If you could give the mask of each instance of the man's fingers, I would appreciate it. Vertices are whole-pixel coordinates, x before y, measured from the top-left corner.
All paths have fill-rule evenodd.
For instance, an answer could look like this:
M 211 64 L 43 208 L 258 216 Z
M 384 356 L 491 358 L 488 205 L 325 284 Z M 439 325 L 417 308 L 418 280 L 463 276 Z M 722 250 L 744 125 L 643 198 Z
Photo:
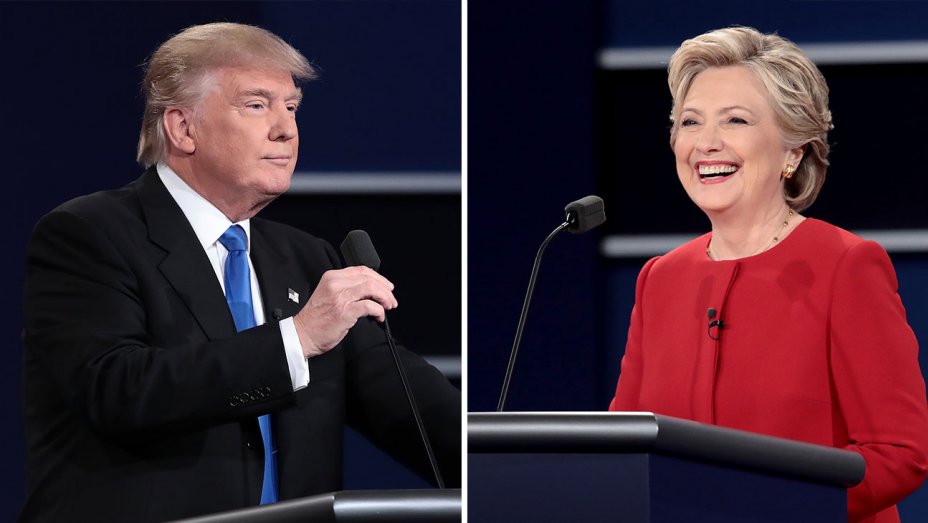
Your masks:
M 397 307 L 398 303 L 392 292 L 394 285 L 381 275 L 367 267 L 350 267 L 343 269 L 326 271 L 310 297 L 306 305 L 298 314 L 297 330 L 304 347 L 304 354 L 309 357 L 321 354 L 331 349 L 346 335 L 348 331 L 361 317 L 370 316 L 382 323 L 385 319 L 385 311 Z
M 394 287 L 393 283 L 377 272 L 365 266 L 354 266 L 339 270 L 331 271 L 325 274 L 331 273 L 340 279 L 357 279 L 361 278 L 366 279 L 371 279 L 379 282 L 390 290 L 392 291 Z
M 375 301 L 369 300 L 361 300 L 350 304 L 347 312 L 356 319 L 368 316 L 375 318 L 379 322 L 383 322 L 385 318 L 385 308 Z
M 378 303 L 388 311 L 398 306 L 398 302 L 390 290 L 377 281 L 365 280 L 343 291 L 343 298 L 347 304 L 364 300 L 372 300 Z

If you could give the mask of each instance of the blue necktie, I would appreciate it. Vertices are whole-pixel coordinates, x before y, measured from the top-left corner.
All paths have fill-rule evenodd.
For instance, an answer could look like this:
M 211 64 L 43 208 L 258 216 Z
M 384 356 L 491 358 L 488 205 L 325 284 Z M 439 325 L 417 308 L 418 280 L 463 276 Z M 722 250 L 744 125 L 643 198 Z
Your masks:
M 251 291 L 250 271 L 247 254 L 247 241 L 244 229 L 238 225 L 232 225 L 218 240 L 229 252 L 225 263 L 224 274 L 226 297 L 237 331 L 242 331 L 256 326 Z M 265 464 L 263 483 L 260 503 L 265 504 L 277 502 L 277 482 L 276 459 L 269 414 L 258 417 L 259 426 L 264 444 Z

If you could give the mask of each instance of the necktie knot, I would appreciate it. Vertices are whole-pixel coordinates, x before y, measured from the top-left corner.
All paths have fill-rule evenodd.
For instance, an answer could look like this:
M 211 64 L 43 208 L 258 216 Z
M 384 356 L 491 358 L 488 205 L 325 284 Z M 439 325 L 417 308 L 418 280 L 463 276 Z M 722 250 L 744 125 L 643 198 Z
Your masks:
M 247 251 L 247 239 L 244 229 L 239 225 L 232 225 L 225 231 L 219 239 L 219 242 L 229 251 Z

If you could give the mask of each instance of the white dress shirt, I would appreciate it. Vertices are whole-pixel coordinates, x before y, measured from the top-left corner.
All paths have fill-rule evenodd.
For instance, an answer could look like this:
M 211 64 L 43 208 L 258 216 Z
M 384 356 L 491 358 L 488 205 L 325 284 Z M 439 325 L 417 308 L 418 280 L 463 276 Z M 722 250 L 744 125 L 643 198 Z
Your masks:
M 250 255 L 250 219 L 233 223 L 211 203 L 195 191 L 168 166 L 160 161 L 156 167 L 159 177 L 190 223 L 213 268 L 224 294 L 224 265 L 229 252 L 218 240 L 229 227 L 235 224 L 240 225 L 246 233 L 253 308 L 256 325 L 265 324 L 265 315 L 258 282 Z M 305 358 L 292 317 L 280 321 L 279 326 L 285 348 L 288 366 L 294 391 L 307 387 L 310 378 L 308 360 Z

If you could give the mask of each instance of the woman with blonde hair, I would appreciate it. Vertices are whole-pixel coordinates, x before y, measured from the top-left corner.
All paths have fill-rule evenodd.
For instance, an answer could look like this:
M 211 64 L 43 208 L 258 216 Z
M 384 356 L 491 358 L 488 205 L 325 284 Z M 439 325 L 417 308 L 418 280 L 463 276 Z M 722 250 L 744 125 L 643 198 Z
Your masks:
M 928 408 L 917 358 L 918 346 L 899 296 L 894 268 L 883 248 L 837 227 L 800 214 L 813 203 L 824 182 L 828 161 L 827 133 L 832 127 L 827 84 L 816 66 L 791 41 L 743 26 L 712 31 L 684 42 L 670 59 L 668 81 L 673 98 L 671 140 L 679 179 L 690 198 L 709 217 L 712 231 L 646 263 L 638 278 L 635 303 L 621 372 L 610 410 L 647 411 L 853 451 L 862 455 L 867 465 L 863 482 L 849 490 L 848 517 L 853 522 L 884 523 L 900 521 L 894 505 L 921 485 L 928 468 Z

